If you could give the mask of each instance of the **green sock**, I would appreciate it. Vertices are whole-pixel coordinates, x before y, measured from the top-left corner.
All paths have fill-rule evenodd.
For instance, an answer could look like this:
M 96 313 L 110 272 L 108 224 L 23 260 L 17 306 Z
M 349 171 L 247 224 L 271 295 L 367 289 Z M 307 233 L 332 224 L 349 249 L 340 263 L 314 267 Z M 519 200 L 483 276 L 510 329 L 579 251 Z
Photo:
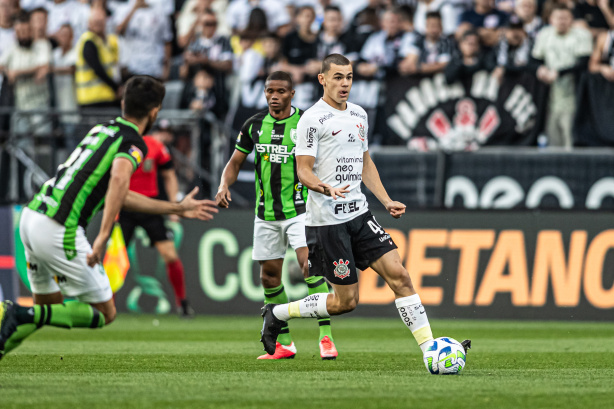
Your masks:
M 102 328 L 105 324 L 104 316 L 97 310 L 88 304 L 76 301 L 68 301 L 62 304 L 39 305 L 34 306 L 34 322 L 39 328 L 43 325 L 48 325 L 56 327 L 69 328 Z
M 34 332 L 38 329 L 36 325 L 32 323 L 23 324 L 18 326 L 16 331 L 11 335 L 5 344 L 5 348 L 4 353 L 6 354 L 20 345 L 23 340 Z
M 265 304 L 283 304 L 288 303 L 288 298 L 282 283 L 280 286 L 273 288 L 264 288 L 265 298 Z M 290 345 L 292 341 L 291 337 L 287 323 L 285 323 L 281 330 L 277 340 L 281 345 Z
M 308 294 L 310 295 L 318 293 L 329 293 L 328 284 L 324 278 L 320 276 L 313 276 L 305 279 L 308 286 Z M 330 318 L 321 318 L 323 319 L 318 319 L 320 336 L 318 337 L 321 341 L 325 336 L 329 337 L 331 341 L 334 341 L 332 335 Z

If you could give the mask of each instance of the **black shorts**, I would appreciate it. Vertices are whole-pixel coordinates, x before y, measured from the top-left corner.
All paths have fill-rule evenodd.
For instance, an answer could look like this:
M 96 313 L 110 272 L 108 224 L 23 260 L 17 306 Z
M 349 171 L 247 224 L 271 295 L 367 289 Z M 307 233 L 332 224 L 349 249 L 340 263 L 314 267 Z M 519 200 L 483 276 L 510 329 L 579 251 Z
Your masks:
M 134 212 L 120 211 L 119 222 L 121 226 L 126 245 L 127 247 L 134 234 L 134 230 L 138 226 L 142 227 L 146 232 L 151 242 L 151 245 L 162 241 L 173 240 L 173 233 L 166 228 L 163 216 L 159 215 L 153 215 Z
M 377 222 L 371 212 L 368 212 L 342 224 L 322 226 L 306 226 L 306 236 L 309 253 L 308 259 L 310 276 L 323 276 L 332 284 L 347 285 L 358 283 L 358 275 L 356 269 L 365 270 L 370 264 L 397 247 L 391 238 Z

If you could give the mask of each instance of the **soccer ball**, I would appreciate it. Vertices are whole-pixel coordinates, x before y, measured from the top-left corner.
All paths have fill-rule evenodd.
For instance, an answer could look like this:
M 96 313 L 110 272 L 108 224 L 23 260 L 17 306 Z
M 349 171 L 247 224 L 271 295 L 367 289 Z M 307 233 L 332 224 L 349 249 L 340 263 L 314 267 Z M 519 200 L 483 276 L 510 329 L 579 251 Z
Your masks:
M 465 350 L 461 344 L 454 339 L 447 337 L 441 337 L 432 341 L 424 353 L 423 357 L 426 368 L 431 374 L 438 375 L 457 375 L 461 373 L 466 363 L 466 355 Z

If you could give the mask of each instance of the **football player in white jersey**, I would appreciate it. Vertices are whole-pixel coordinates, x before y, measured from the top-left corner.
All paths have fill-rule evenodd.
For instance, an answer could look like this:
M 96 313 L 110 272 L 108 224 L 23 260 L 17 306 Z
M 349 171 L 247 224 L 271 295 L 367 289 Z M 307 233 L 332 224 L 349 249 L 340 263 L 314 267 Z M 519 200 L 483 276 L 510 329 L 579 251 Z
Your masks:
M 367 114 L 360 106 L 347 102 L 352 84 L 353 72 L 350 60 L 339 54 L 331 54 L 324 59 L 318 79 L 324 90 L 324 97 L 303 114 L 298 124 L 298 137 L 296 155 L 298 176 L 302 184 L 311 190 L 307 204 L 306 234 L 309 251 L 309 264 L 310 274 L 324 275 L 334 288 L 334 294 L 315 294 L 298 301 L 280 305 L 267 304 L 263 309 L 262 342 L 267 353 L 274 354 L 277 335 L 284 321 L 294 318 L 319 318 L 351 312 L 357 306 L 359 296 L 357 271 L 370 267 L 385 280 L 394 293 L 396 306 L 404 323 L 411 331 L 424 353 L 433 338 L 425 310 L 398 253 L 396 245 L 371 214 L 365 197 L 361 190 L 361 181 L 376 196 L 392 217 L 399 218 L 405 213 L 405 205 L 390 198 L 382 184 L 377 169 L 368 152 L 367 134 L 368 128 Z M 470 341 L 464 341 L 465 347 Z

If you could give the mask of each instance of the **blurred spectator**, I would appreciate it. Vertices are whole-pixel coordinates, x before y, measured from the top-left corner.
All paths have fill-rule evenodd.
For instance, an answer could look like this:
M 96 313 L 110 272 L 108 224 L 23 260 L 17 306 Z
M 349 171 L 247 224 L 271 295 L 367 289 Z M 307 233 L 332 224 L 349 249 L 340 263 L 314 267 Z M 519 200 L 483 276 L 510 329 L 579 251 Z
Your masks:
M 76 42 L 87 29 L 90 10 L 90 6 L 79 1 L 65 0 L 55 0 L 47 2 L 46 6 L 48 13 L 47 35 L 53 38 L 63 25 L 68 24 L 72 27 L 73 33 L 73 41 Z
M 296 22 L 297 26 L 295 30 L 286 35 L 282 42 L 281 52 L 284 60 L 282 64 L 282 70 L 291 73 L 295 83 L 302 83 L 304 76 L 315 76 L 319 71 L 320 67 L 317 61 L 318 55 L 318 50 L 317 35 L 311 29 L 312 24 L 315 19 L 315 13 L 313 8 L 309 6 L 304 6 L 297 10 Z
M 593 73 L 599 73 L 609 81 L 614 81 L 614 30 L 612 30 L 600 34 L 598 38 L 589 63 L 589 70 Z
M 189 44 L 197 32 L 201 22 L 200 20 L 204 13 L 210 10 L 214 0 L 200 0 L 192 1 L 190 0 L 184 4 L 184 6 L 176 21 L 177 43 L 179 47 L 184 48 Z M 216 15 L 216 27 L 218 24 Z
M 481 49 L 480 37 L 477 31 L 473 30 L 469 30 L 464 32 L 459 42 L 459 52 L 455 53 L 449 63 L 444 70 L 446 81 L 450 84 L 456 81 L 471 78 L 477 72 L 483 70 L 491 71 L 494 67 L 494 63 L 490 52 Z
M 123 50 L 120 50 L 120 60 L 126 71 L 125 75 L 126 79 L 134 75 L 149 75 L 164 81 L 169 78 L 171 59 L 173 34 L 171 28 L 170 19 L 154 7 L 149 5 L 146 0 L 133 0 L 129 3 L 115 12 L 114 19 L 117 24 L 116 32 L 123 37 Z
M 83 107 L 117 107 L 121 93 L 119 81 L 119 57 L 118 38 L 113 34 L 106 34 L 106 10 L 99 8 L 92 8 L 89 20 L 88 31 L 82 35 L 76 46 L 76 73 L 75 77 L 77 90 L 77 100 L 79 105 Z
M 349 38 L 352 39 L 353 48 L 360 51 L 369 37 L 374 33 L 380 29 L 380 22 L 378 16 L 374 9 L 367 8 L 358 13 L 352 25 L 347 30 Z
M 539 31 L 543 26 L 543 21 L 537 14 L 537 0 L 516 0 L 515 14 L 522 20 L 524 31 L 533 42 Z
M 15 39 L 15 34 L 13 26 L 13 15 L 15 11 L 14 7 L 12 5 L 12 0 L 0 0 L 0 56 L 6 48 L 12 44 Z
M 401 53 L 404 58 L 399 64 L 399 73 L 403 75 L 420 74 L 433 74 L 443 71 L 451 59 L 452 45 L 449 38 L 443 35 L 442 20 L 442 16 L 438 11 L 433 11 L 426 14 L 426 25 L 424 35 L 419 35 L 414 36 L 414 41 L 409 44 Z
M 46 9 L 42 7 L 36 8 L 30 11 L 30 23 L 33 37 L 34 41 L 39 40 L 47 40 L 47 29 L 48 13 Z
M 263 44 L 264 58 L 259 76 L 266 77 L 271 73 L 275 71 L 278 71 L 283 58 L 281 51 L 281 40 L 275 33 L 271 33 L 263 39 Z
M 614 27 L 614 13 L 609 0 L 578 0 L 573 9 L 574 18 L 577 26 L 590 30 L 595 38 L 601 33 L 610 29 L 610 27 Z
M 572 122 L 576 108 L 575 93 L 575 74 L 579 74 L 587 69 L 589 57 L 592 52 L 592 40 L 590 32 L 582 28 L 572 27 L 573 21 L 572 10 L 563 5 L 558 5 L 552 11 L 550 21 L 551 25 L 543 28 L 538 34 L 532 54 L 541 64 L 537 72 L 537 77 L 542 81 L 551 85 L 547 117 L 546 132 L 548 136 L 549 145 L 571 147 L 572 141 Z
M 265 13 L 267 18 L 268 30 L 276 33 L 282 37 L 285 36 L 290 28 L 291 19 L 285 7 L 281 4 L 279 0 L 234 0 L 227 6 L 226 19 L 232 30 L 233 34 L 237 34 L 247 29 L 249 25 L 250 15 L 255 8 L 261 8 Z
M 75 86 L 75 75 L 76 55 L 73 46 L 73 32 L 72 27 L 68 24 L 64 24 L 56 33 L 56 38 L 58 45 L 52 52 L 52 66 L 54 90 L 54 95 L 55 109 L 63 111 L 76 111 L 78 107 L 77 104 Z M 66 147 L 68 151 L 73 151 L 79 141 L 75 136 L 75 127 L 79 119 L 77 115 L 61 115 L 60 120 L 66 140 Z
M 212 110 L 216 104 L 216 99 L 214 91 L 214 79 L 212 75 L 204 69 L 200 69 L 193 77 L 189 93 L 186 100 L 182 101 L 181 106 L 182 109 L 189 109 L 200 114 Z
M 400 19 L 401 30 L 405 32 L 414 32 L 414 12 L 412 7 L 408 6 L 400 6 L 398 8 Z
M 400 50 L 403 36 L 405 33 L 401 31 L 400 19 L 396 10 L 392 9 L 385 12 L 382 17 L 382 30 L 370 35 L 363 47 L 360 54 L 360 61 L 356 67 L 356 72 L 363 77 L 382 77 L 388 73 L 395 73 L 400 59 Z
M 546 23 L 550 21 L 550 16 L 553 9 L 558 5 L 564 5 L 573 10 L 575 6 L 575 0 L 545 0 L 542 6 L 542 16 L 541 14 L 542 21 Z
M 184 64 L 180 71 L 181 77 L 187 79 L 182 96 L 184 100 L 191 92 L 191 83 L 194 76 L 198 71 L 204 69 L 214 77 L 214 89 L 217 103 L 214 110 L 217 116 L 221 118 L 225 114 L 227 103 L 226 80 L 226 75 L 232 71 L 233 63 L 233 55 L 229 40 L 225 37 L 216 34 L 217 26 L 217 19 L 215 13 L 211 10 L 207 10 L 200 14 L 197 27 L 193 36 L 190 41 L 184 54 Z
M 352 46 L 353 40 L 349 38 L 349 33 L 344 33 L 344 26 L 342 13 L 338 7 L 334 6 L 329 6 L 325 9 L 322 29 L 318 37 L 317 50 L 317 60 L 323 60 L 327 55 L 335 53 L 345 55 L 351 62 L 358 58 L 358 50 Z
M 233 56 L 230 44 L 227 38 L 216 34 L 217 24 L 217 18 L 215 14 L 212 10 L 208 9 L 201 13 L 198 19 L 192 34 L 188 39 L 187 47 L 184 56 L 185 63 L 181 73 L 183 77 L 192 78 L 196 71 L 202 68 L 206 68 L 217 74 L 224 74 L 229 73 L 232 69 L 232 62 Z
M 474 0 L 474 7 L 462 13 L 460 20 L 460 24 L 456 33 L 457 42 L 467 30 L 476 30 L 484 47 L 492 47 L 498 43 L 500 33 L 499 29 L 507 24 L 508 14 L 494 8 L 494 0 Z
M 524 30 L 524 23 L 519 17 L 512 15 L 509 20 L 509 22 L 504 34 L 495 49 L 496 64 L 497 66 L 493 72 L 493 76 L 501 82 L 505 75 L 513 75 L 524 72 L 535 72 L 537 67 L 531 58 L 532 41 Z
M 426 17 L 429 12 L 439 12 L 441 16 L 441 20 L 443 28 L 443 33 L 447 36 L 454 34 L 458 26 L 459 16 L 458 10 L 447 0 L 419 0 L 417 3 L 414 15 L 414 30 L 420 34 L 424 34 L 426 29 Z
M 268 26 L 268 19 L 266 13 L 260 8 L 256 7 L 251 10 L 247 26 L 245 28 L 240 34 L 236 34 L 231 37 L 230 41 L 233 52 L 236 56 L 240 56 L 247 48 L 252 49 L 262 53 L 262 48 L 261 39 L 269 33 Z M 249 46 L 245 47 L 241 44 L 247 44 L 246 39 L 249 39 Z
M 29 17 L 26 12 L 22 12 L 16 18 L 14 26 L 17 42 L 5 50 L 0 58 L 0 65 L 8 80 L 14 88 L 16 110 L 41 110 L 48 109 L 50 105 L 50 95 L 47 76 L 49 72 L 51 56 L 46 43 L 40 40 L 34 41 Z M 49 132 L 48 123 L 44 115 L 35 114 L 24 117 L 17 116 L 13 128 L 17 133 L 32 132 L 39 134 Z

